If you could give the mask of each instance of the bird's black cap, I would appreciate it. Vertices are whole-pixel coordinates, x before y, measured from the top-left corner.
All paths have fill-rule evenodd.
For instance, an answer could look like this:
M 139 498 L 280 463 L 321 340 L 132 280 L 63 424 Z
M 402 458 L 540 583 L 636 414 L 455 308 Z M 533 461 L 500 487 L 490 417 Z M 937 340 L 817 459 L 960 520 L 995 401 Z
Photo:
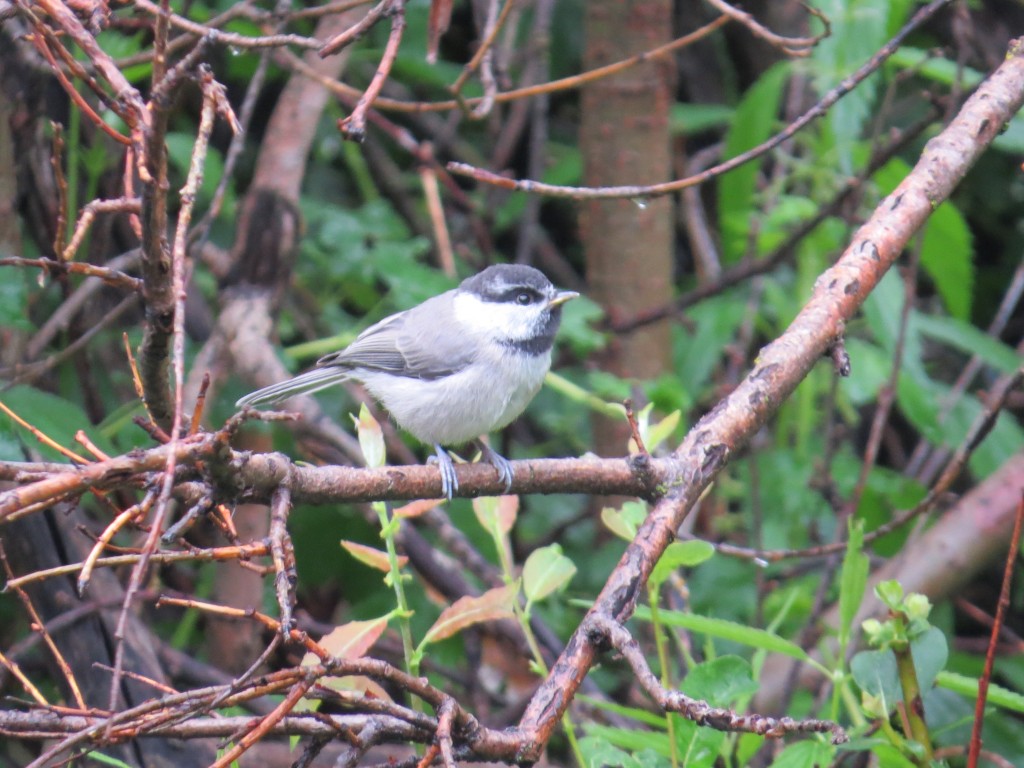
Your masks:
M 471 293 L 486 301 L 507 301 L 510 293 L 518 289 L 528 289 L 546 298 L 553 292 L 553 285 L 541 271 L 525 265 L 502 264 L 494 265 L 463 281 L 459 287 L 460 291 Z

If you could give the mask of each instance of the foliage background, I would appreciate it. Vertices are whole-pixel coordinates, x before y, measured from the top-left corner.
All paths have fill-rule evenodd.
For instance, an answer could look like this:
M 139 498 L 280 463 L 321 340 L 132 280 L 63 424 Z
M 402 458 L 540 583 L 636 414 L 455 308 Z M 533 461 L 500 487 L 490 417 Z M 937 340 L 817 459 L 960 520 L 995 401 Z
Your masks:
M 784 330 L 865 215 L 908 173 L 922 147 L 981 78 L 999 63 L 1024 13 L 1015 2 L 955 3 L 911 36 L 877 72 L 779 149 L 688 193 L 651 203 L 641 198 L 604 204 L 523 195 L 448 175 L 442 164 L 451 159 L 556 184 L 650 184 L 665 179 L 634 175 L 650 137 L 628 151 L 613 143 L 653 123 L 670 164 L 663 178 L 680 177 L 755 146 L 789 123 L 873 54 L 906 23 L 917 6 L 905 0 L 820 1 L 832 31 L 803 58 L 787 57 L 736 23 L 675 54 L 667 71 L 640 70 L 668 94 L 663 118 L 613 109 L 622 122 L 598 124 L 600 141 L 580 142 L 581 127 L 594 107 L 574 89 L 500 106 L 480 121 L 455 110 L 423 114 L 382 111 L 361 145 L 343 140 L 337 126 L 352 104 L 330 98 L 318 121 L 296 204 L 302 228 L 274 333 L 286 366 L 298 372 L 387 314 L 412 306 L 494 260 L 526 260 L 588 297 L 567 306 L 552 383 L 499 439 L 502 453 L 516 459 L 627 453 L 628 426 L 612 405 L 630 397 L 638 410 L 650 402 L 665 452 L 747 372 L 761 347 Z M 841 590 L 840 558 L 764 556 L 844 539 L 850 519 L 871 530 L 921 501 L 983 410 L 995 380 L 1018 369 L 1024 325 L 1019 215 L 1024 124 L 1014 120 L 868 300 L 845 336 L 853 373 L 840 381 L 825 362 L 812 372 L 745 453 L 735 458 L 688 520 L 684 534 L 761 556 L 729 557 L 727 549 L 666 581 L 663 608 L 760 627 L 812 649 Z M 144 320 L 137 303 L 121 308 L 122 291 L 106 287 L 40 344 L 40 332 L 74 294 L 80 278 L 5 265 L 0 283 L 2 403 L 64 447 L 81 428 L 109 456 L 150 444 L 131 419 L 142 414 L 120 338 L 139 348 Z M 28 53 L 18 16 L 4 21 L 2 181 L 6 189 L 0 257 L 52 258 L 60 230 L 69 238 L 83 203 L 120 194 L 124 158 L 68 98 L 46 67 Z M 252 81 L 263 79 L 237 162 L 228 160 L 231 132 L 223 121 L 215 127 L 195 210 L 199 220 L 225 184 L 218 214 L 195 230 L 186 319 L 189 377 L 215 371 L 204 421 L 219 426 L 255 381 L 197 356 L 211 337 L 239 261 L 239 233 L 274 105 L 291 74 L 278 55 L 268 56 L 264 75 L 257 50 L 212 46 L 206 60 L 237 111 Z M 298 569 L 299 623 L 312 632 L 388 613 L 395 599 L 376 572 L 340 551 L 339 539 L 380 546 L 376 524 L 352 507 L 297 506 L 288 520 Z M 623 500 L 560 495 L 524 497 L 509 544 L 516 563 L 554 541 L 578 567 L 568 592 L 536 607 L 540 617 L 563 640 L 578 625 L 584 602 L 598 592 L 625 546 L 601 522 L 601 510 Z M 687 677 L 684 689 L 724 706 L 747 706 L 760 686 L 759 705 L 797 717 L 819 714 L 822 702 L 751 648 L 750 637 L 728 640 L 640 623 L 634 629 L 655 657 L 654 636 L 664 631 L 674 645 L 663 679 L 677 684 L 700 661 L 707 680 Z M 522 3 L 501 40 L 501 88 L 576 74 L 600 56 L 587 48 L 612 42 L 583 35 L 594 2 Z M 406 30 L 384 95 L 399 100 L 441 101 L 475 48 L 485 4 L 457 3 L 436 64 L 427 64 L 430 3 L 405 5 Z M 1006 535 L 985 560 L 968 562 L 954 593 L 937 586 L 931 620 L 949 651 L 945 671 L 978 677 L 1001 578 Z M 493 664 L 491 639 L 470 634 L 431 647 L 435 670 L 457 670 L 458 690 L 492 724 L 512 723 L 533 678 L 521 664 Z M 139 607 L 162 644 L 229 672 L 244 670 L 267 641 L 260 629 L 216 631 L 214 618 L 153 609 L 151 596 Z M 1021 488 L 1024 402 L 1019 389 L 939 505 L 937 517 L 1002 469 Z M 271 579 L 241 585 L 220 563 L 196 563 L 154 570 L 152 589 L 276 612 Z M 629 736 L 636 723 L 579 710 L 585 753 L 596 763 L 653 764 L 681 758 L 669 745 Z M 813 764 L 807 745 L 762 745 L 716 735 L 701 754 L 681 721 L 669 737 L 694 749 L 684 764 Z M 135 55 L 150 49 L 151 15 L 128 4 L 96 38 L 134 85 L 146 89 L 152 67 Z M 183 187 L 194 147 L 200 103 L 198 89 L 183 87 L 173 99 L 167 136 L 170 190 Z M 924 708 L 937 747 L 954 749 L 968 743 L 973 701 L 946 686 L 927 691 Z M 243 446 L 332 463 L 356 458 L 276 423 L 246 430 Z M 74 257 L 100 266 L 137 245 L 127 215 L 100 216 Z M 1013 591 L 993 680 L 1011 691 L 1022 691 L 1020 588 Z M 1024 738 L 1013 706 L 999 706 L 987 718 L 985 747 L 1011 764 L 1024 765 Z M 360 92 L 369 85 L 389 38 L 381 23 L 349 49 L 343 81 Z M 930 556 L 919 549 L 925 521 L 914 521 L 871 544 L 871 567 Z M 753 3 L 749 9 L 771 29 L 804 34 L 821 26 L 795 3 Z M 0 418 L 0 459 L 61 458 L 9 419 Z M 409 590 L 412 634 L 421 638 L 442 610 L 421 576 Z M 663 4 L 665 41 L 713 18 L 711 6 Z M 493 565 L 498 558 L 465 499 L 448 507 L 450 520 Z M 624 706 L 639 704 L 634 682 L 613 664 L 593 675 L 605 693 Z M 7 650 L 29 635 L 28 620 L 14 596 L 5 596 L 0 646 Z M 699 289 L 707 294 L 636 333 L 621 330 L 636 316 Z M 885 765 L 916 760 L 900 738 L 858 743 Z M 354 394 L 337 388 L 317 396 L 323 409 L 346 428 Z M 907 141 L 848 195 L 837 197 L 886 143 L 905 136 Z M 233 3 L 196 1 L 170 7 L 200 23 L 216 17 Z M 624 233 L 627 246 L 596 263 L 593 242 Z M 731 283 L 729 270 L 775 256 L 774 268 Z M 468 659 L 497 670 L 497 692 L 475 680 Z M 55 691 L 40 649 L 21 662 Z M 438 182 L 450 251 L 427 201 Z M 252 19 L 237 18 L 224 29 L 250 36 L 267 32 Z M 823 714 L 858 724 L 856 700 Z M 239 507 L 239 526 L 249 516 L 257 538 L 266 512 Z M 392 460 L 414 458 L 387 428 Z M 192 535 L 197 546 L 210 546 L 218 534 L 202 525 Z M 569 763 L 571 747 L 559 738 L 550 759 Z M 789 235 L 819 213 L 822 221 L 795 241 Z M 6 759 L 17 765 L 32 746 L 12 745 Z M 311 36 L 315 22 L 295 18 L 290 30 Z M 93 519 L 109 521 L 110 511 L 85 504 Z M 131 547 L 145 534 L 127 531 L 117 541 Z M 280 650 L 270 664 L 292 662 L 296 651 Z M 50 156 L 67 180 L 63 201 Z M 613 235 L 597 233 L 603 218 L 614 221 Z M 484 92 L 471 78 L 465 96 Z M 986 531 L 963 529 L 965 541 Z

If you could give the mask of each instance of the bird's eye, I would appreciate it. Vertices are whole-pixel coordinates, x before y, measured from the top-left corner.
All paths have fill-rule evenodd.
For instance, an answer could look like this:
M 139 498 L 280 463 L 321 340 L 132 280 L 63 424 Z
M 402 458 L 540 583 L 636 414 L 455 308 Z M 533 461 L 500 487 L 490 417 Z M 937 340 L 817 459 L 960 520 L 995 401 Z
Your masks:
M 516 302 L 520 305 L 527 305 L 531 303 L 532 297 L 528 292 L 522 292 L 516 295 Z

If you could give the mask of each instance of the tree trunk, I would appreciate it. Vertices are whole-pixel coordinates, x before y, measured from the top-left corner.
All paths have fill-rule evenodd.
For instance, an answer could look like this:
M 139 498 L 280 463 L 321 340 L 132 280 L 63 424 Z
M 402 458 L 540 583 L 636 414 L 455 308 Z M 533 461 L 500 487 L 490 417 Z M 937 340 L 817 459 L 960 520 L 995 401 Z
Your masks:
M 583 91 L 581 137 L 585 185 L 594 186 L 658 182 L 669 179 L 671 164 L 668 116 L 673 94 L 674 66 L 671 58 L 652 61 L 587 86 Z M 581 211 L 581 225 L 590 294 L 613 317 L 627 317 L 645 309 L 664 305 L 671 296 L 673 253 L 672 199 L 663 198 L 647 201 L 586 201 Z M 665 0 L 625 2 L 603 0 L 586 3 L 584 67 L 586 71 L 661 45 L 670 39 L 672 30 L 672 3 Z M 668 367 L 670 351 L 668 323 L 664 322 L 612 339 L 601 362 L 603 368 L 618 375 L 638 380 L 654 378 Z M 623 455 L 629 435 L 627 424 L 600 418 L 595 422 L 595 451 L 601 455 Z

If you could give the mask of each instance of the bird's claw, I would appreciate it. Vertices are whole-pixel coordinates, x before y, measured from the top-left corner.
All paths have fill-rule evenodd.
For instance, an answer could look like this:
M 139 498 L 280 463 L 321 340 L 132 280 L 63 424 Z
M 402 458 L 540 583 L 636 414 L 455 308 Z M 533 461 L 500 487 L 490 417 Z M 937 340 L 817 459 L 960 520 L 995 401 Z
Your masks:
M 454 464 L 450 456 L 441 445 L 435 445 L 435 455 L 428 459 L 428 464 L 437 464 L 441 477 L 441 483 L 442 495 L 449 501 L 451 501 L 455 492 L 459 487 L 458 479 L 455 470 Z
M 511 489 L 514 477 L 513 469 L 510 461 L 499 454 L 482 442 L 481 445 L 482 457 L 496 468 L 500 480 L 504 481 L 505 493 L 508 493 Z

